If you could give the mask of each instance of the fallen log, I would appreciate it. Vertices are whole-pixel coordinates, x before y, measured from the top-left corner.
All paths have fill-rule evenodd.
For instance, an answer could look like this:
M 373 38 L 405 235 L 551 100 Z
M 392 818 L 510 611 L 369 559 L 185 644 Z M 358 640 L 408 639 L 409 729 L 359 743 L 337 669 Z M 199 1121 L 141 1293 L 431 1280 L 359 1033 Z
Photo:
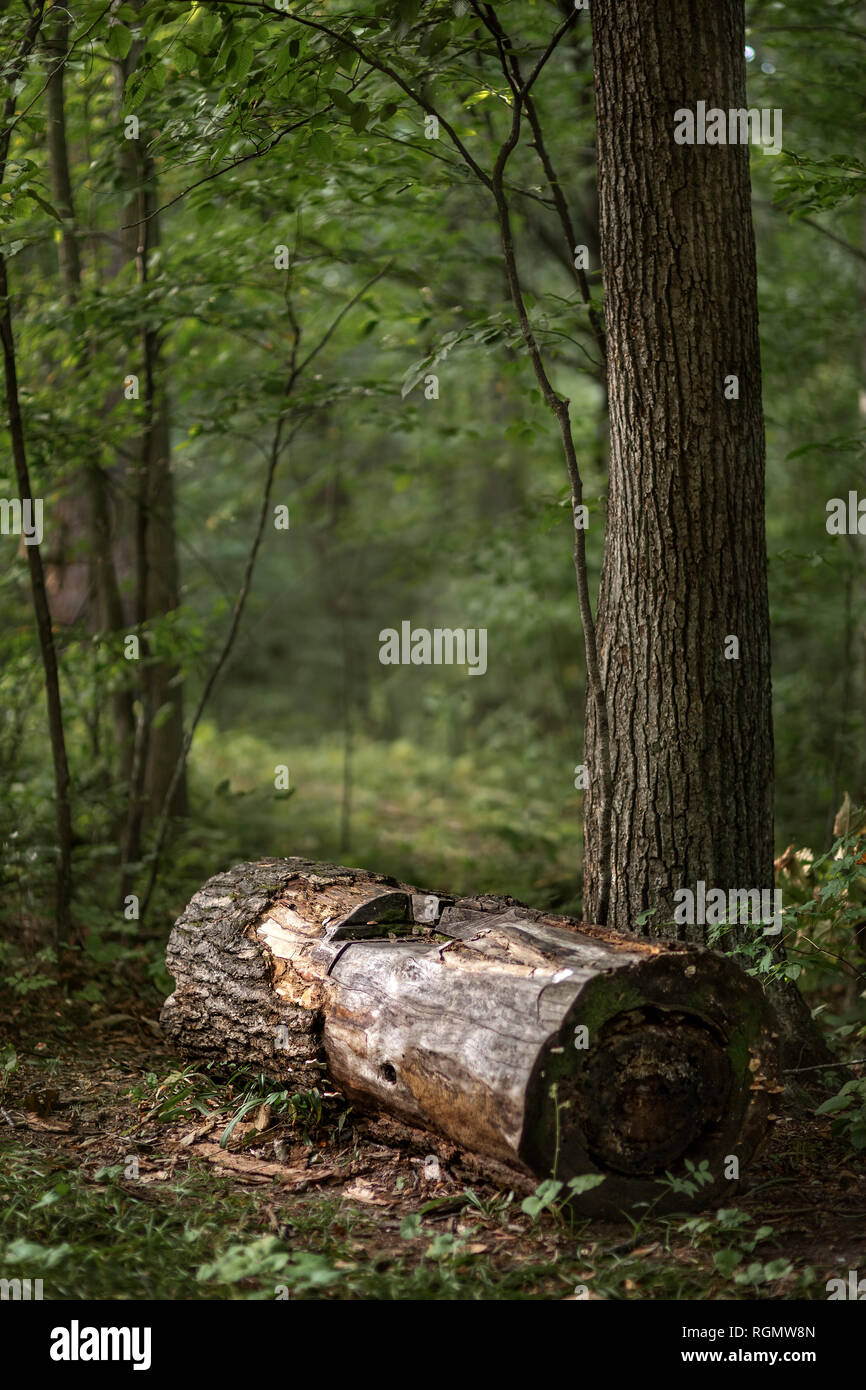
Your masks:
M 772 1093 L 780 1089 L 773 1016 L 757 983 L 719 953 L 692 946 L 634 939 L 530 909 L 507 897 L 444 898 L 365 871 L 290 858 L 242 864 L 207 881 L 171 931 L 166 964 L 177 985 L 161 1011 L 162 1028 L 180 1053 L 254 1065 L 297 1086 L 320 1083 L 323 1069 L 353 1103 L 439 1135 L 509 1171 L 564 1180 L 586 1173 L 603 1174 L 605 1182 L 579 1199 L 581 1210 L 612 1213 L 642 1200 L 682 1208 L 689 1200 L 659 1185 L 666 1173 L 681 1178 L 706 1159 L 712 1178 L 694 1197 L 698 1203 L 729 1194 L 765 1131 Z

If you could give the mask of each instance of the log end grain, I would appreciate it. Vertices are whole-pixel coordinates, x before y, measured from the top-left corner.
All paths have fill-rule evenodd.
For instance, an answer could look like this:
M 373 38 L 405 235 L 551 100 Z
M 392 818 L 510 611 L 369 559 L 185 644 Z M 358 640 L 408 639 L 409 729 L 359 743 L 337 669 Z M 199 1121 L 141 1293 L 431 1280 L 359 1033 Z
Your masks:
M 539 1059 L 527 1108 L 521 1155 L 536 1172 L 546 1166 L 562 1179 L 588 1172 L 604 1175 L 605 1183 L 577 1203 L 588 1211 L 612 1215 L 643 1201 L 659 1212 L 692 1205 L 687 1193 L 670 1188 L 669 1178 L 691 1179 L 690 1167 L 705 1173 L 695 1197 L 697 1205 L 731 1196 L 765 1134 L 775 1093 L 779 1091 L 779 1050 L 773 1015 L 757 982 L 717 953 L 694 947 L 670 947 L 631 971 L 596 977 L 582 993 Z

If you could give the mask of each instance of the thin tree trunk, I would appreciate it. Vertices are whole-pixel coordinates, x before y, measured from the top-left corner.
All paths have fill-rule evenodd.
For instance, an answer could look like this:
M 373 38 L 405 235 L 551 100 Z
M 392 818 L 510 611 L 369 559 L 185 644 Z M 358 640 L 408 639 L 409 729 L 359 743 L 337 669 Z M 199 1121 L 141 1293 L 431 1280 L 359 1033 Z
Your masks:
M 174 481 L 171 459 L 169 408 L 162 376 L 161 347 L 157 341 L 154 366 L 157 374 L 154 429 L 152 433 L 148 484 L 148 566 L 147 607 L 149 616 L 163 616 L 175 610 L 179 603 L 180 580 L 175 522 Z M 153 716 L 160 716 L 157 724 L 152 724 L 144 785 L 145 804 L 149 820 L 158 817 L 183 747 L 184 735 L 184 701 L 179 669 L 174 662 L 158 661 L 149 668 L 150 700 Z M 171 796 L 170 814 L 174 818 L 185 817 L 188 809 L 186 767 Z
M 54 6 L 43 40 L 46 57 L 46 139 L 53 203 L 62 220 L 61 235 L 58 250 L 61 283 L 68 302 L 74 303 L 79 294 L 81 282 L 81 262 L 76 232 L 74 203 L 69 165 L 64 93 L 65 56 L 68 46 L 69 14 L 61 8 Z
M 72 828 L 69 795 L 70 779 L 66 749 L 58 667 L 39 544 L 28 544 L 26 548 L 34 609 L 45 677 L 49 730 L 54 770 L 58 848 L 56 875 L 55 921 L 58 944 L 80 939 L 71 918 L 72 850 Z M 0 251 L 0 338 L 2 344 L 8 424 L 21 506 L 33 496 L 27 456 L 25 433 L 20 407 L 12 313 L 5 256 Z M 6 77 L 13 89 L 36 43 L 42 20 L 43 5 L 39 2 L 33 11 L 15 61 Z M 16 98 L 11 94 L 4 103 L 3 116 L 4 130 L 0 140 L 0 181 L 5 176 Z
M 121 899 L 126 895 L 131 881 L 126 866 L 140 859 L 142 830 L 147 818 L 158 818 L 170 788 L 170 816 L 183 816 L 188 812 L 183 723 L 183 693 L 176 664 L 148 659 L 146 625 L 149 619 L 161 617 L 178 607 L 179 583 L 170 446 L 170 428 L 160 332 L 147 325 L 142 331 L 141 354 L 145 418 L 139 442 L 138 460 L 132 487 L 132 528 L 135 556 L 135 618 L 141 640 L 140 701 L 131 770 L 127 818 L 122 847 Z M 147 284 L 150 254 L 160 243 L 155 167 L 140 140 L 121 140 L 120 164 L 132 197 L 123 213 L 117 269 L 134 260 L 139 286 Z M 120 120 L 124 85 L 140 58 L 141 44 L 136 41 L 125 61 L 115 64 L 116 109 Z
M 66 302 L 71 308 L 80 301 L 82 286 L 82 268 L 79 247 L 67 141 L 64 90 L 65 65 L 63 58 L 68 48 L 69 14 L 59 7 L 53 7 L 51 28 L 44 41 L 47 58 L 46 95 L 46 143 L 53 201 L 63 220 L 58 255 L 61 285 Z M 89 625 L 92 631 L 119 634 L 125 624 L 112 546 L 111 502 L 108 482 L 96 448 L 85 458 L 85 480 L 90 548 Z M 128 689 L 113 692 L 111 699 L 121 779 L 126 781 L 130 776 L 133 734 L 132 698 Z M 85 347 L 83 365 L 86 371 L 89 355 Z
M 857 584 L 860 618 L 856 631 L 857 648 L 854 660 L 859 670 L 858 678 L 860 707 L 866 709 L 866 544 L 858 539 L 858 554 L 860 565 Z M 866 196 L 861 201 L 860 216 L 861 242 L 864 258 L 859 267 L 860 297 L 862 312 L 860 344 L 861 389 L 859 395 L 859 412 L 861 429 L 866 429 Z M 866 752 L 861 743 L 853 759 L 852 778 L 860 804 L 866 803 Z M 861 484 L 866 494 L 866 460 L 861 466 Z
M 354 727 L 354 712 L 352 700 L 352 666 L 346 616 L 343 611 L 340 615 L 340 633 L 342 668 L 342 703 L 343 749 L 340 815 L 339 850 L 341 854 L 348 854 L 351 846 L 351 823 L 353 780 Z
M 140 669 L 139 700 L 129 790 L 127 818 L 122 847 L 120 898 L 122 903 L 130 886 L 132 866 L 140 859 L 147 763 L 153 714 L 151 669 L 148 664 L 149 642 L 146 624 L 149 613 L 149 564 L 150 474 L 155 432 L 155 376 L 156 334 L 146 326 L 142 333 L 142 354 L 144 385 L 144 422 L 139 444 L 139 455 L 135 479 L 134 526 L 135 580 L 135 621 L 138 632 Z M 149 201 L 145 190 L 143 160 L 139 157 L 137 161 L 138 190 L 136 198 L 138 229 L 138 243 L 136 253 L 136 272 L 139 289 L 143 291 L 147 282 Z

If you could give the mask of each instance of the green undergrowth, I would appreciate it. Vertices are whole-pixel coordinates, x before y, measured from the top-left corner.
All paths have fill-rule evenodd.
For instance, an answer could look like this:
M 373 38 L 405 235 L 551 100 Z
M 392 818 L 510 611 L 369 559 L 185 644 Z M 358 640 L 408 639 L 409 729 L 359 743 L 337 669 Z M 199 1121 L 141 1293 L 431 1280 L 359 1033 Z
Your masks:
M 789 1297 L 826 1297 L 810 1267 L 795 1273 L 789 1260 L 769 1254 L 773 1230 L 734 1208 L 696 1217 L 636 1224 L 624 1241 L 595 1240 L 590 1222 L 573 1223 L 561 1210 L 526 1218 L 506 1195 L 485 1203 L 467 1188 L 445 1230 L 435 1200 L 403 1218 L 366 1210 L 342 1198 L 319 1195 L 293 1199 L 236 1192 L 231 1179 L 194 1162 L 169 1182 L 144 1185 L 124 1179 L 122 1163 L 90 1170 L 46 1160 L 20 1143 L 6 1144 L 0 1187 L 0 1263 L 5 1277 L 43 1279 L 44 1297 L 57 1300 L 120 1299 L 408 1299 L 723 1298 L 777 1296 L 783 1280 Z

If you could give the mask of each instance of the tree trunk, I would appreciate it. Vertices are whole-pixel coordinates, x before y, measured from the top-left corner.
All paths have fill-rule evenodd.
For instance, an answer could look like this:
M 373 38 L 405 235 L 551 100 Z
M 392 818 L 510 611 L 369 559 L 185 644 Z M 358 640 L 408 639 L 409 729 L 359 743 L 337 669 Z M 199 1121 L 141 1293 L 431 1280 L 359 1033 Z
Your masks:
M 603 279 L 606 301 L 611 438 L 610 486 L 606 544 L 598 611 L 599 652 L 610 727 L 612 787 L 610 926 L 630 930 L 640 912 L 653 911 L 647 934 L 702 940 L 704 926 L 671 926 L 677 888 L 773 888 L 773 746 L 766 546 L 764 527 L 764 441 L 748 146 L 674 143 L 674 113 L 679 109 L 746 107 L 743 0 L 698 7 L 688 0 L 653 7 L 636 0 L 593 0 L 593 20 Z M 600 851 L 600 754 L 597 720 L 590 700 L 587 734 L 588 788 L 585 916 L 595 918 L 604 868 Z M 808 1014 L 798 994 L 783 1005 L 801 1042 L 808 1031 Z
M 52 629 L 40 544 L 25 544 L 34 610 L 44 672 L 49 734 L 54 771 L 57 835 L 56 891 L 55 914 L 57 943 L 64 946 L 70 942 L 81 944 L 82 936 L 71 915 L 72 875 L 72 825 L 69 792 L 70 782 L 57 658 Z M 21 505 L 35 501 L 30 476 L 24 424 L 21 412 L 12 311 L 5 256 L 0 250 L 0 343 L 2 349 L 9 436 Z M 17 83 L 36 44 L 43 16 L 41 4 L 33 10 L 19 48 L 6 73 L 12 92 L 3 103 L 0 141 L 0 183 L 5 177 L 16 102 Z
M 594 1172 L 605 1181 L 583 1199 L 586 1210 L 613 1212 L 630 1203 L 665 1197 L 658 1180 L 707 1159 L 714 1179 L 700 1197 L 730 1195 L 738 1166 L 748 1161 L 763 1132 L 776 1079 L 776 1044 L 772 1016 L 757 985 L 719 954 L 690 946 L 642 942 L 533 911 L 508 898 L 444 899 L 365 871 L 286 858 L 239 866 L 208 881 L 176 923 L 166 957 L 177 987 L 162 1009 L 163 1030 L 182 1052 L 250 1064 L 296 1085 L 318 1080 L 323 1061 L 344 1093 L 361 1108 L 385 1111 L 405 1123 L 431 1131 L 519 1173 L 563 1179 Z
M 65 302 L 72 308 L 81 300 L 82 274 L 67 140 L 64 83 L 66 54 L 68 50 L 69 12 L 54 6 L 44 44 L 46 55 L 46 145 L 53 201 L 63 220 L 58 249 L 60 280 Z M 124 617 L 112 542 L 112 507 L 109 482 L 100 462 L 100 448 L 97 442 L 84 460 L 84 497 L 76 485 L 63 500 L 73 518 L 84 511 L 89 541 L 88 627 L 94 633 L 112 633 L 118 641 L 123 633 Z M 133 735 L 132 695 L 128 688 L 112 692 L 111 701 L 120 774 L 124 782 L 130 776 Z M 67 561 L 61 553 L 52 564 L 56 599 L 62 598 Z M 89 355 L 85 345 L 80 368 L 87 372 Z
M 126 518 L 135 549 L 136 622 L 140 625 L 174 611 L 179 601 L 179 579 L 170 429 L 170 411 L 161 330 L 148 327 L 141 333 L 141 363 L 129 369 L 141 373 L 147 415 L 137 445 L 137 461 L 128 480 L 128 492 L 135 500 Z M 141 824 L 158 818 L 183 747 L 183 689 L 177 666 L 168 660 L 142 665 L 140 677 L 141 704 L 148 724 L 137 731 L 124 859 L 139 859 Z M 155 165 L 147 147 L 144 127 L 138 139 L 120 139 L 118 146 L 118 168 L 130 198 L 122 213 L 115 274 L 126 264 L 135 263 L 140 285 L 148 281 L 151 253 L 160 247 L 159 195 Z M 122 128 L 124 87 L 140 61 L 143 44 L 136 39 L 126 59 L 114 63 L 115 120 Z M 175 786 L 170 811 L 176 818 L 187 815 L 187 785 L 185 768 Z M 139 9 L 143 0 L 133 0 L 133 8 Z

